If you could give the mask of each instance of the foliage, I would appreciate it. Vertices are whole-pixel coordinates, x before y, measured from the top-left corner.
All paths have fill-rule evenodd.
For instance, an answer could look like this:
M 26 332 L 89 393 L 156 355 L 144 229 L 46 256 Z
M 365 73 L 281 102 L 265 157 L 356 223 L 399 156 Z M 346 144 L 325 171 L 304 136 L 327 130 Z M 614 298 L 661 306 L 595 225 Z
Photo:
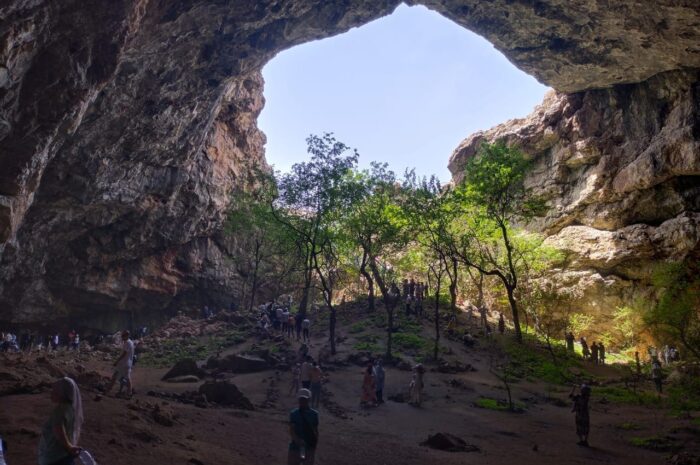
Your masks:
M 393 340 L 397 347 L 404 350 L 415 350 L 422 349 L 428 347 L 429 342 L 420 336 L 416 334 L 412 333 L 395 333 Z
M 674 441 L 672 437 L 652 436 L 650 437 L 632 437 L 629 442 L 634 446 L 655 451 L 662 452 L 672 451 L 678 449 L 678 445 Z
M 569 328 L 573 333 L 578 335 L 587 333 L 592 326 L 595 322 L 594 316 L 581 313 L 572 313 L 569 318 Z
M 700 263 L 692 258 L 683 262 L 663 264 L 658 267 L 653 276 L 653 282 L 659 293 L 658 303 L 650 308 L 644 316 L 644 321 L 660 341 L 672 344 L 682 344 L 686 351 L 700 359 Z
M 614 313 L 613 322 L 610 333 L 610 339 L 615 342 L 616 346 L 620 349 L 628 349 L 637 346 L 640 342 L 640 334 L 645 330 L 642 312 L 638 309 L 631 306 L 617 307 Z

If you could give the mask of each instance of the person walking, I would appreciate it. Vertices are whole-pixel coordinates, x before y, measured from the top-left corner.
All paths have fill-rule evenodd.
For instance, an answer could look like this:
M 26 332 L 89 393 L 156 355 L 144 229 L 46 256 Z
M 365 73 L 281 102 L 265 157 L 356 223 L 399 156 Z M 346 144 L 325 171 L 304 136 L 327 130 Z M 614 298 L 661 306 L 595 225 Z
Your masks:
M 588 438 L 590 426 L 590 416 L 589 403 L 591 391 L 590 387 L 586 384 L 581 384 L 579 394 L 574 394 L 576 387 L 575 385 L 569 396 L 573 402 L 572 412 L 575 413 L 576 434 L 578 435 L 579 439 L 578 445 L 589 447 Z
M 318 408 L 320 401 L 322 386 L 322 370 L 315 360 L 312 364 L 310 375 L 311 407 L 314 408 Z
M 121 381 L 123 378 L 126 382 L 127 392 L 127 397 L 130 397 L 133 393 L 133 384 L 131 378 L 131 374 L 135 350 L 135 346 L 132 340 L 131 341 L 129 331 L 125 330 L 121 332 L 122 346 L 122 351 L 119 357 L 114 364 L 115 369 L 109 385 L 106 389 L 106 393 L 110 392 L 116 381 Z
M 382 365 L 382 360 L 378 358 L 375 362 L 373 370 L 376 386 L 376 395 L 377 403 L 380 404 L 384 403 L 383 397 L 383 393 L 385 381 L 385 371 Z
M 306 389 L 310 389 L 311 385 L 311 367 L 312 369 L 311 360 L 311 356 L 306 356 L 301 366 L 300 373 L 300 379 L 302 388 Z
M 75 465 L 75 459 L 82 450 L 78 445 L 83 421 L 83 410 L 81 397 L 79 389 L 75 381 L 70 378 L 65 377 L 60 379 L 52 385 L 51 400 L 55 405 L 47 421 L 43 426 L 40 438 L 38 453 L 38 465 Z
M 315 451 L 318 443 L 319 433 L 319 416 L 318 412 L 310 407 L 309 400 L 311 396 L 311 392 L 307 389 L 301 388 L 297 395 L 299 406 L 290 412 L 289 421 L 289 433 L 291 438 L 288 449 L 287 465 L 313 465 L 315 460 Z
M 591 354 L 587 343 L 585 337 L 581 336 L 580 338 L 580 342 L 582 349 L 582 354 L 584 359 L 589 359 Z

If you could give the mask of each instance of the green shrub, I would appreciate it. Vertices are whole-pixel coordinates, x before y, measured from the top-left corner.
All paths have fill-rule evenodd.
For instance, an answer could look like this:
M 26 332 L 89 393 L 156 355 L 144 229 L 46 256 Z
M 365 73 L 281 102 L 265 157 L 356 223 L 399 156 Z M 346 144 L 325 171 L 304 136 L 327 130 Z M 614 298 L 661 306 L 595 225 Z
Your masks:
M 650 450 L 661 452 L 666 452 L 675 450 L 679 447 L 674 443 L 673 439 L 668 437 L 653 436 L 651 437 L 634 437 L 630 439 L 630 443 L 635 446 Z
M 392 338 L 393 344 L 398 348 L 406 350 L 417 350 L 426 348 L 430 343 L 420 336 L 416 334 L 410 333 L 395 333 Z

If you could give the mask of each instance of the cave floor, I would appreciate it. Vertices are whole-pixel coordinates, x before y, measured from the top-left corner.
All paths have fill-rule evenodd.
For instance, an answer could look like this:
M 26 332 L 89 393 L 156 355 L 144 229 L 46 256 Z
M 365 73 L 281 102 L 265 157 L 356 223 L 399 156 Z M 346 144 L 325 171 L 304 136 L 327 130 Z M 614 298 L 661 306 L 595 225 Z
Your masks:
M 449 341 L 442 341 L 452 349 L 456 358 L 475 367 L 477 371 L 449 374 L 428 371 L 425 376 L 426 400 L 421 408 L 390 401 L 376 408 L 364 409 L 359 406 L 361 386 L 361 367 L 355 366 L 335 367 L 323 388 L 331 394 L 331 405 L 320 406 L 320 440 L 315 463 L 336 465 L 371 464 L 375 465 L 440 463 L 446 465 L 467 463 L 500 464 L 581 464 L 594 462 L 637 465 L 662 463 L 672 454 L 668 451 L 655 451 L 633 446 L 634 438 L 663 437 L 674 435 L 675 442 L 692 454 L 700 453 L 698 419 L 680 418 L 662 409 L 592 401 L 590 448 L 578 447 L 566 386 L 551 386 L 538 381 L 513 384 L 514 399 L 526 407 L 524 413 L 512 413 L 478 408 L 474 404 L 479 397 L 503 398 L 505 394 L 499 382 L 489 371 L 489 353 L 484 349 L 468 349 Z M 258 407 L 252 412 L 219 407 L 205 409 L 147 396 L 146 391 L 175 392 L 195 389 L 194 384 L 175 384 L 159 381 L 167 370 L 137 365 L 133 374 L 137 393 L 131 401 L 111 396 L 103 397 L 88 389 L 83 390 L 85 417 L 81 445 L 91 451 L 101 465 L 205 464 L 272 465 L 285 463 L 288 438 L 286 423 L 288 411 L 296 404 L 289 392 L 291 373 L 270 370 L 254 374 L 232 375 L 230 379 Z M 0 396 L 0 434 L 8 441 L 7 465 L 29 465 L 35 463 L 40 428 L 51 409 L 48 392 L 45 388 L 41 393 Z M 430 449 L 419 444 L 436 432 L 451 433 L 480 448 L 479 452 L 453 453 Z M 410 380 L 411 372 L 387 367 L 385 398 L 404 390 Z M 108 376 L 112 365 L 105 356 L 80 360 L 87 370 L 95 369 Z M 172 414 L 175 423 L 168 427 L 153 420 L 152 412 L 156 407 Z M 600 367 L 595 374 L 600 379 L 619 377 L 620 371 L 613 367 Z M 352 352 L 352 335 L 339 346 L 339 358 Z M 322 332 L 313 341 L 311 352 L 313 356 L 325 344 Z M 76 355 L 64 352 L 55 357 L 71 358 Z

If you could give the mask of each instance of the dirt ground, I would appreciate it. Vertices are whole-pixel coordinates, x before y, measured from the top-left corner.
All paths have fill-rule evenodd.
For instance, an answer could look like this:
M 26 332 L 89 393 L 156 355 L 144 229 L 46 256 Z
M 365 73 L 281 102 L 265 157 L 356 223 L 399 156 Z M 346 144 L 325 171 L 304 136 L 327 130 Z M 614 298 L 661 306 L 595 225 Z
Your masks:
M 485 348 L 467 349 L 457 343 L 445 341 L 453 352 L 453 358 L 472 365 L 477 370 L 455 374 L 446 374 L 429 371 L 425 374 L 426 400 L 420 408 L 392 401 L 375 408 L 360 408 L 361 366 L 329 366 L 328 381 L 324 386 L 332 403 L 320 406 L 320 440 L 316 457 L 316 464 L 346 465 L 367 464 L 378 465 L 439 463 L 445 465 L 472 463 L 500 465 L 557 464 L 609 463 L 619 465 L 661 464 L 668 462 L 669 452 L 656 452 L 631 445 L 632 437 L 665 436 L 672 430 L 685 448 L 697 454 L 700 437 L 692 419 L 674 417 L 665 410 L 598 402 L 592 402 L 590 448 L 578 446 L 566 387 L 550 387 L 539 381 L 513 384 L 515 399 L 527 407 L 521 414 L 479 408 L 473 404 L 479 397 L 504 398 L 502 384 L 489 371 L 489 354 Z M 219 407 L 200 408 L 147 395 L 147 391 L 176 392 L 195 389 L 197 384 L 174 384 L 159 380 L 167 370 L 137 365 L 133 374 L 137 393 L 131 400 L 101 395 L 88 388 L 83 389 L 85 421 L 80 445 L 89 449 L 101 465 L 280 465 L 285 463 L 288 443 L 287 417 L 296 402 L 289 390 L 291 375 L 289 371 L 270 370 L 252 374 L 227 376 L 258 407 L 253 412 Z M 48 388 L 38 393 L 0 396 L 0 435 L 8 442 L 7 465 L 29 465 L 35 463 L 39 432 L 51 409 Z M 430 449 L 419 444 L 436 432 L 451 433 L 480 448 L 478 452 L 454 453 Z M 388 367 L 386 377 L 385 399 L 406 389 L 412 373 Z M 80 361 L 86 371 L 96 370 L 107 376 L 111 367 L 108 357 L 91 357 Z M 172 427 L 154 420 L 153 410 L 165 411 L 173 420 Z M 326 342 L 322 331 L 313 339 L 311 354 L 315 356 Z M 339 347 L 339 359 L 352 353 L 353 338 L 349 337 Z M 601 367 L 596 375 L 613 377 L 619 375 L 614 367 Z M 0 371 L 6 371 L 17 356 L 0 357 Z M 73 352 L 56 355 L 54 363 L 76 356 Z M 624 424 L 635 424 L 635 430 L 625 429 Z M 342 324 L 339 333 L 349 335 Z M 426 335 L 432 334 L 426 322 Z

